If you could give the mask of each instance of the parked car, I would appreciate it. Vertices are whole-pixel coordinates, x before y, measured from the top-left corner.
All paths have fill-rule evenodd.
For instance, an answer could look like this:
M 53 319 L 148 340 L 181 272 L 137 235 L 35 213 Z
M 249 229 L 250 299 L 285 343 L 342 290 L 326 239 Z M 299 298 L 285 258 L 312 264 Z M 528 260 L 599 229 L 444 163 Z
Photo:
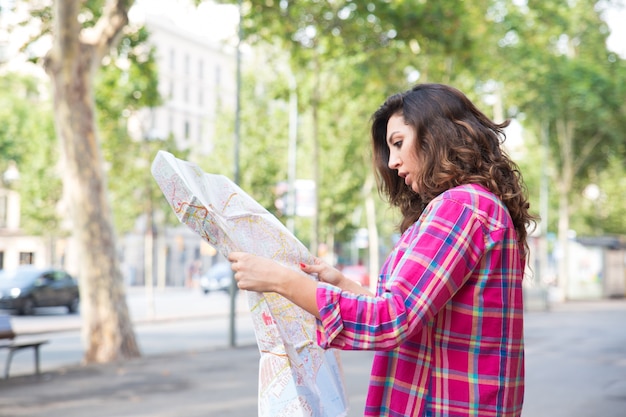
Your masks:
M 363 286 L 368 287 L 370 279 L 369 278 L 369 274 L 366 267 L 363 265 L 356 264 L 358 265 L 347 265 L 342 267 L 341 270 L 344 276 L 355 281 L 359 283 Z
M 62 306 L 67 307 L 69 314 L 77 311 L 79 304 L 79 289 L 77 281 L 65 271 L 54 268 L 39 268 L 31 266 L 21 266 L 13 270 L 0 270 L 0 309 L 16 310 L 20 315 L 29 315 L 34 314 L 37 307 L 55 307 Z
M 200 287 L 205 294 L 216 291 L 222 291 L 229 292 L 233 276 L 233 272 L 230 263 L 226 262 L 219 262 L 214 265 L 204 274 L 200 277 Z

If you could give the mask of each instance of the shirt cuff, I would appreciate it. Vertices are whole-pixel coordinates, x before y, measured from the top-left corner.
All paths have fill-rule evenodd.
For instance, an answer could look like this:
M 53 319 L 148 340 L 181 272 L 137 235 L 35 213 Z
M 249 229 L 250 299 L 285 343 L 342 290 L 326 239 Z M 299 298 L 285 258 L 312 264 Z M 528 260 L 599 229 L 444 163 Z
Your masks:
M 318 344 L 324 349 L 333 348 L 342 348 L 343 344 L 340 340 L 336 340 L 337 336 L 341 333 L 344 327 L 340 309 L 341 289 L 328 283 L 318 283 L 316 295 L 317 304 L 320 314 L 320 319 L 317 320 L 316 332 Z

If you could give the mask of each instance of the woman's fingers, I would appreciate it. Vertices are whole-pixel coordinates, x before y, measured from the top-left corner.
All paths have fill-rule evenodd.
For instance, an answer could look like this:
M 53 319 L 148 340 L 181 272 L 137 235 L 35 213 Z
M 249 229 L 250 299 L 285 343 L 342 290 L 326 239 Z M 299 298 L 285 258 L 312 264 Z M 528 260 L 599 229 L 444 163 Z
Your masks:
M 277 276 L 281 269 L 281 265 L 270 259 L 261 257 L 245 252 L 231 252 L 227 258 L 231 263 L 231 267 L 234 272 L 234 279 L 236 280 L 238 288 L 251 291 L 264 292 L 273 291 L 277 280 Z

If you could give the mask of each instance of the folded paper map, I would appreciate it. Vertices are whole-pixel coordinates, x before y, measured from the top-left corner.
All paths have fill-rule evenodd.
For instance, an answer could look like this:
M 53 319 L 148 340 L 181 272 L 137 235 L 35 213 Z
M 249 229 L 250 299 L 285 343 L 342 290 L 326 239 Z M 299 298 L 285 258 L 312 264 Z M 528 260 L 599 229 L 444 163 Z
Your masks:
M 257 343 L 261 354 L 259 370 L 259 417 L 333 417 L 346 416 L 348 408 L 339 357 L 337 351 L 321 349 L 316 342 L 315 317 L 286 299 L 274 293 L 246 292 L 254 326 Z M 188 226 L 225 256 L 232 251 L 243 251 L 273 259 L 285 265 L 296 269 L 300 262 L 311 263 L 314 259 L 303 244 L 297 240 L 281 222 L 225 176 L 205 173 L 195 164 L 175 158 L 172 154 L 159 150 L 152 165 L 152 174 L 180 221 Z

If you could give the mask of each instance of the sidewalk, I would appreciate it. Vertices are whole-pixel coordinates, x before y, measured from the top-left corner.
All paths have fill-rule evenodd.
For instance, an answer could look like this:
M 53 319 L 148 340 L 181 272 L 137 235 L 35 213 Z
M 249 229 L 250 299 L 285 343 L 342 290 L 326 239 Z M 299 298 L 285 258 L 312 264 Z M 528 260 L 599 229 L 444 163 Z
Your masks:
M 0 416 L 23 417 L 187 417 L 214 416 L 249 417 L 257 415 L 257 385 L 259 352 L 255 346 L 248 346 L 148 356 L 123 363 L 99 365 L 64 367 L 40 376 L 20 376 L 0 381 Z M 523 417 L 585 417 L 599 415 L 606 417 L 624 417 L 626 406 L 626 300 L 609 300 L 600 302 L 570 302 L 553 305 L 550 311 L 534 311 L 526 313 L 526 393 Z M 371 358 L 371 352 L 341 352 L 348 394 L 352 406 L 349 417 L 362 415 Z
M 230 310 L 230 296 L 224 293 L 217 297 L 209 298 L 198 289 L 180 288 L 168 288 L 164 290 L 155 289 L 152 294 L 152 299 L 146 296 L 147 292 L 144 287 L 127 287 L 126 291 L 128 308 L 134 325 L 141 324 L 216 317 L 226 317 Z M 58 332 L 77 330 L 81 328 L 82 323 L 79 315 L 62 315 L 54 314 L 46 316 L 45 312 L 37 316 L 45 322 L 38 324 L 27 317 L 12 316 L 13 330 L 20 335 L 35 335 L 43 333 Z M 235 311 L 237 315 L 249 314 L 249 307 L 245 292 L 238 292 L 235 301 Z M 213 309 L 207 308 L 207 302 L 213 303 Z M 182 304 L 182 308 L 178 307 Z

